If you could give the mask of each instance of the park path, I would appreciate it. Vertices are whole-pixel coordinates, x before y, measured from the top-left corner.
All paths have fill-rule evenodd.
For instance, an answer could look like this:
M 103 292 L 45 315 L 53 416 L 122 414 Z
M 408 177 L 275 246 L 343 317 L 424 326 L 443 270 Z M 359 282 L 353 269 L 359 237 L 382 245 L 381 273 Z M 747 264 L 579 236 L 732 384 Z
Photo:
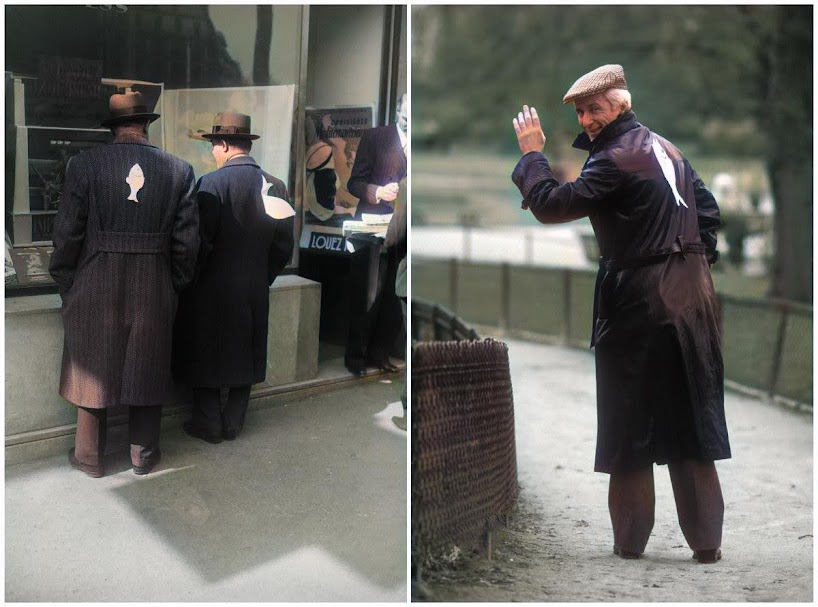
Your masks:
M 813 471 L 812 416 L 731 392 L 726 394 L 726 413 L 734 459 L 717 462 L 726 506 L 722 561 L 710 566 L 696 564 L 678 526 L 667 467 L 656 467 L 656 523 L 643 559 L 628 562 L 612 555 L 612 531 L 607 509 L 607 476 L 593 472 L 596 423 L 594 365 L 592 352 L 507 339 L 514 395 L 518 470 L 521 493 L 517 511 L 507 529 L 495 534 L 492 559 L 464 557 L 451 569 L 426 572 L 419 589 L 426 599 L 449 601 L 615 601 L 654 602 L 813 601 Z

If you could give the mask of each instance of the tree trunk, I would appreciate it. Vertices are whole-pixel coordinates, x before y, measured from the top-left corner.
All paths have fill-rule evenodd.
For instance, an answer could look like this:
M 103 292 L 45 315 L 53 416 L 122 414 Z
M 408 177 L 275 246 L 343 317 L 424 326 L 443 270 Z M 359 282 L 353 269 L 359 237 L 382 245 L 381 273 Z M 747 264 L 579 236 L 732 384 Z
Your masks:
M 763 113 L 761 125 L 766 124 L 769 144 L 768 157 L 768 168 L 775 205 L 774 227 L 775 231 L 774 260 L 770 292 L 771 296 L 808 303 L 812 303 L 812 272 L 813 268 L 812 241 L 812 114 L 812 7 L 798 6 L 782 6 L 777 9 L 777 25 L 771 49 L 770 72 L 767 109 Z

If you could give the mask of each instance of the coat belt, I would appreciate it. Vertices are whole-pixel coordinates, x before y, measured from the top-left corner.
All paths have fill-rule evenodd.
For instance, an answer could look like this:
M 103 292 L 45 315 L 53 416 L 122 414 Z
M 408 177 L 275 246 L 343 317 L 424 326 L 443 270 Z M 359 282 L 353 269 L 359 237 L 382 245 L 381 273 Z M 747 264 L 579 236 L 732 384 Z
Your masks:
M 136 233 L 100 231 L 89 235 L 88 245 L 92 250 L 117 253 L 163 254 L 169 252 L 170 233 Z
M 604 268 L 607 271 L 617 271 L 623 269 L 629 269 L 652 265 L 660 263 L 664 261 L 671 255 L 676 254 L 680 254 L 684 257 L 687 253 L 700 254 L 705 254 L 706 248 L 704 244 L 700 242 L 686 242 L 678 236 L 672 247 L 649 255 L 627 258 L 619 260 L 600 257 L 600 268 Z

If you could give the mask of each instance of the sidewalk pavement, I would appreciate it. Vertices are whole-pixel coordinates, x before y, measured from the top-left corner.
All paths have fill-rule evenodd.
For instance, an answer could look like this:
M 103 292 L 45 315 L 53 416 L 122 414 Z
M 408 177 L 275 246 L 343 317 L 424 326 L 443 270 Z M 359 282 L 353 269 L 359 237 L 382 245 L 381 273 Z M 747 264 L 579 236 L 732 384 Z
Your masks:
M 594 358 L 592 352 L 504 339 L 508 343 L 514 395 L 518 473 L 521 491 L 518 509 L 507 530 L 495 534 L 492 559 L 468 559 L 452 571 L 429 575 L 423 584 L 435 601 L 676 601 L 680 602 L 719 601 L 813 601 L 813 473 L 812 416 L 731 392 L 726 393 L 726 412 L 733 459 L 717 462 L 726 506 L 723 542 L 724 559 L 713 565 L 699 565 L 693 560 L 677 522 L 674 500 L 666 466 L 654 467 L 656 491 L 656 523 L 644 557 L 631 562 L 612 555 L 612 532 L 607 506 L 608 475 L 593 472 L 596 426 Z
M 7 601 L 406 601 L 406 480 L 407 434 L 393 425 L 391 417 L 403 413 L 399 400 L 404 374 L 380 377 L 283 405 L 249 410 L 243 434 L 235 441 L 213 445 L 189 437 L 181 431 L 182 415 L 163 419 L 161 444 L 163 457 L 156 471 L 142 478 L 132 473 L 127 449 L 108 456 L 105 478 L 92 479 L 69 466 L 66 454 L 6 468 L 5 503 L 5 588 Z

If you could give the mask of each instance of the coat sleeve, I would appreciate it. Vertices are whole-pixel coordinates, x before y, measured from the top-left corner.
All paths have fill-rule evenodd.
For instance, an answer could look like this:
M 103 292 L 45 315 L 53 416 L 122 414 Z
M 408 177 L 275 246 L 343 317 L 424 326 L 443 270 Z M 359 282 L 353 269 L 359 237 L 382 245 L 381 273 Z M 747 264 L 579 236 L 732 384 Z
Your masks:
M 294 217 L 290 217 L 285 219 L 275 220 L 276 226 L 275 233 L 268 252 L 268 284 L 272 285 L 275 279 L 283 270 L 289 262 L 292 256 L 294 245 Z M 284 200 L 288 200 L 288 195 L 286 187 L 282 183 L 278 183 L 276 189 L 276 195 Z
M 623 182 L 625 175 L 609 158 L 591 156 L 586 164 L 577 180 L 560 185 L 554 176 L 546 157 L 541 152 L 531 152 L 522 157 L 512 173 L 512 179 L 524 198 L 522 208 L 529 208 L 540 223 L 563 223 L 587 216 Z
M 719 208 L 713 194 L 707 189 L 699 176 L 691 167 L 690 170 L 692 175 L 700 238 L 706 248 L 706 257 L 710 266 L 717 261 L 719 254 L 716 249 L 717 243 L 717 231 L 722 225 Z
M 66 166 L 65 179 L 59 210 L 55 219 L 53 233 L 54 250 L 50 258 L 49 272 L 59 287 L 61 296 L 72 287 L 79 256 L 85 240 L 88 211 L 88 184 L 86 176 L 71 158 Z
M 196 200 L 200 219 L 199 226 L 200 245 L 197 266 L 197 275 L 207 263 L 214 247 L 214 243 L 218 234 L 220 223 L 221 199 L 213 179 L 200 179 L 197 188 Z
M 172 230 L 170 247 L 172 268 L 172 278 L 173 286 L 177 293 L 190 283 L 193 278 L 199 246 L 199 215 L 195 200 L 195 181 L 192 167 L 187 165 L 181 196 L 178 202 Z
M 377 150 L 372 138 L 372 131 L 370 129 L 363 132 L 351 173 L 347 183 L 347 190 L 361 201 L 371 204 L 377 204 L 376 191 L 380 184 L 371 183 L 372 176 Z

